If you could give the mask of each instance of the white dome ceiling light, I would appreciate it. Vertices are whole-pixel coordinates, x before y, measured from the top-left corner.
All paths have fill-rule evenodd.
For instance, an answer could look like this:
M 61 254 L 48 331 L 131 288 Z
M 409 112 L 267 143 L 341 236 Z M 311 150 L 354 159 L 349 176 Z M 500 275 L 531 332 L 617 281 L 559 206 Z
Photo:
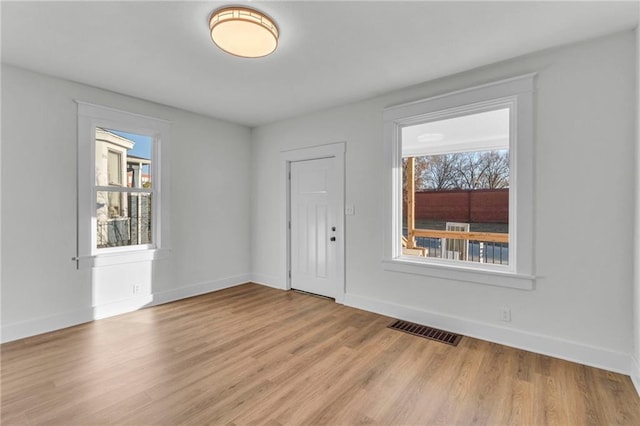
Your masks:
M 279 29 L 273 20 L 261 12 L 251 8 L 231 6 L 218 9 L 212 13 L 209 24 L 212 40 L 220 49 L 232 55 L 247 58 L 257 58 L 269 55 L 278 47 Z

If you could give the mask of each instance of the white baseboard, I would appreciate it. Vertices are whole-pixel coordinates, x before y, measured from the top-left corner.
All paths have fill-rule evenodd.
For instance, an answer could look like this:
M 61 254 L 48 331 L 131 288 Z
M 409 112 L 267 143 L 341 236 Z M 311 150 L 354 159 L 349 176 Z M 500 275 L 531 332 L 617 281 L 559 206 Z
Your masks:
M 92 321 L 94 319 L 92 307 L 80 310 L 58 314 L 47 317 L 42 317 L 30 320 L 9 324 L 2 324 L 0 342 L 4 343 L 65 328 Z
M 639 396 L 640 396 L 640 362 L 634 355 L 632 358 L 632 371 L 630 375 L 632 381 Z
M 144 295 L 138 295 L 125 299 L 103 304 L 97 305 L 93 307 L 93 314 L 91 320 L 95 320 L 102 319 L 138 310 L 142 308 L 154 305 L 153 300 L 153 295 L 149 294 Z
M 251 281 L 249 273 L 208 282 L 191 285 L 149 295 L 142 295 L 123 300 L 79 310 L 10 324 L 2 324 L 0 342 L 4 343 L 69 327 L 92 321 L 130 312 L 143 308 L 208 293 L 243 284 Z
M 273 288 L 282 290 L 286 290 L 286 285 L 283 284 L 279 278 L 266 275 L 262 274 L 251 274 L 251 282 Z
M 630 375 L 632 362 L 629 354 L 623 353 L 570 341 L 482 322 L 430 312 L 347 293 L 345 297 L 345 305 L 404 320 L 418 323 L 476 338 L 558 358 L 623 374 Z
M 195 284 L 153 294 L 153 305 L 162 304 L 178 300 L 224 289 L 247 283 L 251 281 L 251 274 L 242 274 L 213 281 Z

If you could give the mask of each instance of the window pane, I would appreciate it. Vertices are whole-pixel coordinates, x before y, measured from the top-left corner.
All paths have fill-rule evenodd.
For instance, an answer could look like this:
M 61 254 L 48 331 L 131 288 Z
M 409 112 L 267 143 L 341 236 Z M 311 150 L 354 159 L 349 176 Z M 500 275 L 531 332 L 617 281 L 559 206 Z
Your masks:
M 110 150 L 108 150 L 107 166 L 108 174 L 108 181 L 109 185 L 122 186 L 122 172 L 121 153 Z
M 152 243 L 152 195 L 148 193 L 130 193 L 118 191 L 98 191 L 96 208 L 97 230 L 97 248 L 138 245 Z
M 153 140 L 151 136 L 129 133 L 112 129 L 96 128 L 96 144 L 95 173 L 97 186 L 124 186 L 126 181 L 126 186 L 132 188 L 152 188 L 152 148 Z
M 404 255 L 432 257 L 460 261 L 509 265 L 509 194 L 510 176 L 509 153 L 509 109 L 502 109 L 411 126 L 402 129 L 403 173 L 403 224 L 402 251 Z
M 408 156 L 435 155 L 459 152 L 484 151 L 508 149 L 509 145 L 509 116 L 510 110 L 506 108 L 488 111 L 408 126 L 402 128 L 402 147 L 403 157 Z

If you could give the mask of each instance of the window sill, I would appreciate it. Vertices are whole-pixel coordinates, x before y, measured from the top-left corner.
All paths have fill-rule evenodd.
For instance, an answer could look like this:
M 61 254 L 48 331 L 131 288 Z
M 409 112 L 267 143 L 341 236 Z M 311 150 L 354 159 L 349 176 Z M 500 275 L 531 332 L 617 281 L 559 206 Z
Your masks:
M 449 280 L 462 281 L 493 286 L 525 290 L 534 290 L 535 276 L 515 273 L 467 267 L 462 267 L 450 265 L 429 264 L 422 262 L 417 262 L 402 258 L 388 259 L 382 261 L 384 270 L 434 277 Z
M 171 250 L 169 249 L 148 249 L 146 250 L 137 250 L 117 252 L 92 256 L 82 256 L 78 258 L 78 267 L 81 269 L 116 265 L 130 263 L 150 261 L 164 259 L 169 257 Z

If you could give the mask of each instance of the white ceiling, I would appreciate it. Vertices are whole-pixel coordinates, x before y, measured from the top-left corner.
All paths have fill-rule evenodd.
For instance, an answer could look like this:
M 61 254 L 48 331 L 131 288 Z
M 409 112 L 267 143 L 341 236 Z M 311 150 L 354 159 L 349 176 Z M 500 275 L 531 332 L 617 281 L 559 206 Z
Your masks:
M 2 62 L 250 126 L 255 126 L 330 107 L 371 97 L 397 89 L 535 51 L 636 27 L 638 23 L 639 1 L 567 2 L 507 2 L 351 1 L 347 2 L 323 1 L 140 2 L 18 2 L 2 1 Z M 280 46 L 273 55 L 261 59 L 244 59 L 226 55 L 214 46 L 208 35 L 208 18 L 214 9 L 227 4 L 247 3 L 265 12 L 277 21 L 281 32 Z

